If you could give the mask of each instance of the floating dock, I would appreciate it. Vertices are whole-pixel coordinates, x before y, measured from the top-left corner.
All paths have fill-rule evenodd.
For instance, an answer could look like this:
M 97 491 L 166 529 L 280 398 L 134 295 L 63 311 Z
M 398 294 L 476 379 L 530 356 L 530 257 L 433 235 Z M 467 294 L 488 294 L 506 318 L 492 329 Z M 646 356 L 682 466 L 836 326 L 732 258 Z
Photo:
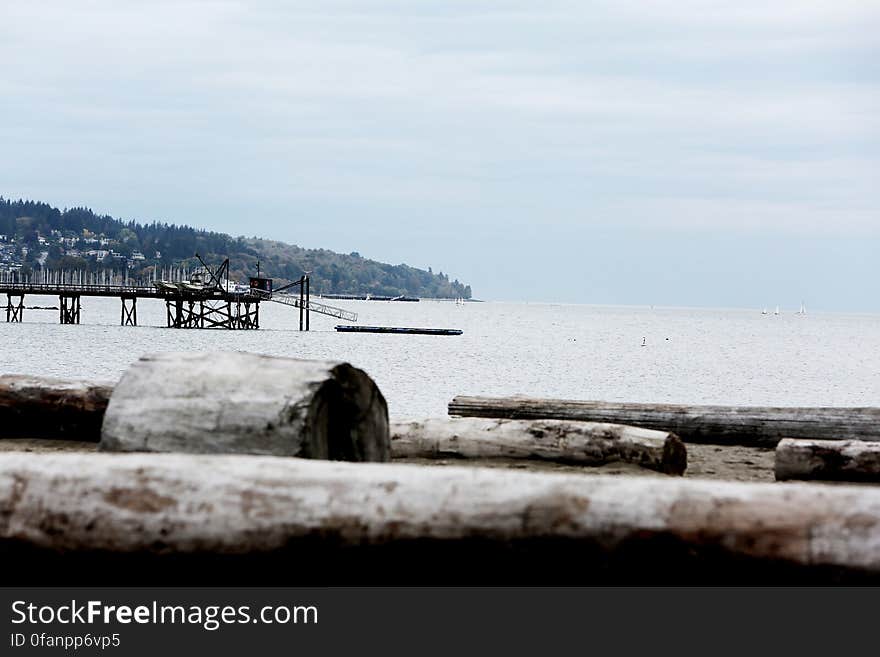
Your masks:
M 324 294 L 318 295 L 322 298 L 337 300 L 388 301 L 420 302 L 420 298 L 403 295 L 393 297 L 389 296 L 366 294 L 357 295 L 353 294 L 331 294 Z
M 339 332 L 374 333 L 405 334 L 446 335 L 460 335 L 464 332 L 459 329 L 437 328 L 386 327 L 364 326 L 338 325 L 334 328 Z

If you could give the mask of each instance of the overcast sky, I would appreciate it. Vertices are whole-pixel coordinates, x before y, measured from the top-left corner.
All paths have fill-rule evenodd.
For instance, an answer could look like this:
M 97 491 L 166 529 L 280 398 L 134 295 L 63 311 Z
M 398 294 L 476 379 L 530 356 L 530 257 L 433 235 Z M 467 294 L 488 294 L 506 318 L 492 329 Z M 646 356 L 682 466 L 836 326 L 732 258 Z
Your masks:
M 351 0 L 237 2 L 0 0 L 0 196 L 40 199 L 62 207 L 80 205 L 127 219 L 166 221 L 360 254 L 376 259 L 441 270 L 472 285 L 477 298 L 566 302 L 798 308 L 880 312 L 880 2 L 806 0 L 542 2 L 447 0 L 443 2 Z

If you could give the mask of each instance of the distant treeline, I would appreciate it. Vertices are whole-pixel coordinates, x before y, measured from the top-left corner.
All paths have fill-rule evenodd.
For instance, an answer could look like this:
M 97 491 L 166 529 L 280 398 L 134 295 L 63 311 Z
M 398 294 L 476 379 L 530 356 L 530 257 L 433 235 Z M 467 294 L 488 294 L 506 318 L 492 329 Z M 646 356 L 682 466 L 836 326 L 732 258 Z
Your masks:
M 14 251 L 25 275 L 41 268 L 94 270 L 129 267 L 132 277 L 146 276 L 156 267 L 180 266 L 193 267 L 198 264 L 193 254 L 199 253 L 208 264 L 218 264 L 228 256 L 232 279 L 243 280 L 255 274 L 256 262 L 260 262 L 262 273 L 281 282 L 298 279 L 304 271 L 310 271 L 312 292 L 346 294 L 407 295 L 423 297 L 471 298 L 471 288 L 441 272 L 426 271 L 405 265 L 391 265 L 363 258 L 356 252 L 346 255 L 323 249 L 309 249 L 259 238 L 233 237 L 227 234 L 197 229 L 188 226 L 156 222 L 144 224 L 134 221 L 124 221 L 80 207 L 61 210 L 41 202 L 6 199 L 0 196 L 0 235 L 6 236 L 1 266 L 10 267 L 10 252 Z M 27 255 L 22 255 L 21 247 L 26 247 Z

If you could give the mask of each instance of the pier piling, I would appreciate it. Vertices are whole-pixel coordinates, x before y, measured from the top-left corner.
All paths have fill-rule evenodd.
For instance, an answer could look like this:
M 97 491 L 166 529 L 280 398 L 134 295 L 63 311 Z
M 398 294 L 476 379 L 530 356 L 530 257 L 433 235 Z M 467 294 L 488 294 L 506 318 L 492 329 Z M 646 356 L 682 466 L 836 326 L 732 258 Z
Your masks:
M 19 323 L 23 321 L 24 299 L 24 294 L 7 293 L 7 322 L 14 322 Z M 13 303 L 13 299 L 17 299 L 17 303 Z
M 61 324 L 80 324 L 80 314 L 81 306 L 79 294 L 59 294 L 59 312 Z
M 137 326 L 137 296 L 132 294 L 123 294 L 121 297 L 121 326 Z
M 185 300 L 178 298 L 168 298 L 166 302 L 166 309 L 167 327 L 172 328 L 202 328 L 237 329 L 259 329 L 259 300 L 239 300 L 234 301 L 227 299 L 219 299 Z

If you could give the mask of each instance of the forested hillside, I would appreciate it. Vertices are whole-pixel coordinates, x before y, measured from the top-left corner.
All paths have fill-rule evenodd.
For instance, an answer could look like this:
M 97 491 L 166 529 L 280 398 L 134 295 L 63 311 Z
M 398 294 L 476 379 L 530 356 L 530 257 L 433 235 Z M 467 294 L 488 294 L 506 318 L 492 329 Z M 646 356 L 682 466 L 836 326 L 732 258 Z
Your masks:
M 401 265 L 391 265 L 363 258 L 358 253 L 342 254 L 323 249 L 311 249 L 258 238 L 235 237 L 222 233 L 195 229 L 188 226 L 156 222 L 146 223 L 119 220 L 107 215 L 98 215 L 86 208 L 59 209 L 41 202 L 4 199 L 0 196 L 0 270 L 18 270 L 27 275 L 41 268 L 95 270 L 128 268 L 132 277 L 146 276 L 156 267 L 180 266 L 195 267 L 197 252 L 210 264 L 218 264 L 227 256 L 230 260 L 231 278 L 241 281 L 254 274 L 258 260 L 264 274 L 283 282 L 297 278 L 305 271 L 310 271 L 312 292 L 346 294 L 407 295 L 423 297 L 471 297 L 471 288 L 443 274 Z

